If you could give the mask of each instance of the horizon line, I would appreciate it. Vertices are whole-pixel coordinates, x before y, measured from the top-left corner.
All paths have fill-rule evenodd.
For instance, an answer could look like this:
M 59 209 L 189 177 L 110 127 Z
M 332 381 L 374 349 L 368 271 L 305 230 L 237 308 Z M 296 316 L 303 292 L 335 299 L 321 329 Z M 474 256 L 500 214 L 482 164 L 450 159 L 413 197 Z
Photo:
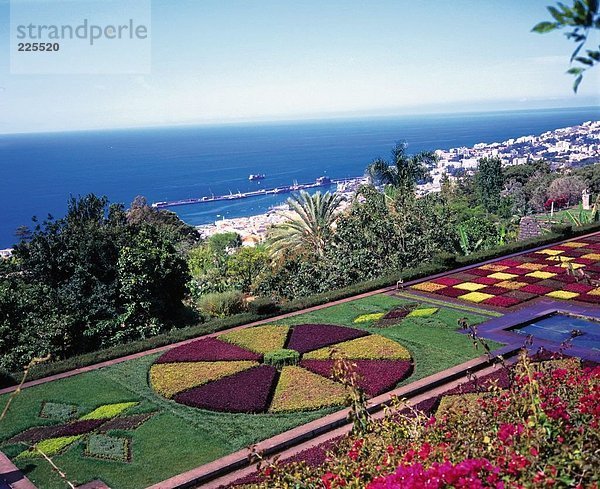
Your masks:
M 218 127 L 279 124 L 288 124 L 312 122 L 345 121 L 364 119 L 387 119 L 399 117 L 442 116 L 510 112 L 537 111 L 564 110 L 591 109 L 600 111 L 600 107 L 596 105 L 570 105 L 572 106 L 515 108 L 492 108 L 477 110 L 472 109 L 464 110 L 447 111 L 427 110 L 419 112 L 397 112 L 383 113 L 379 111 L 371 111 L 343 113 L 330 113 L 298 115 L 297 117 L 289 116 L 284 116 L 280 118 L 267 116 L 263 117 L 205 121 L 177 122 L 169 124 L 161 123 L 153 123 L 137 125 L 73 129 L 63 129 L 40 131 L 30 131 L 0 132 L 0 137 L 8 136 L 56 134 L 63 134 L 89 132 L 104 132 L 134 130 L 204 127 Z

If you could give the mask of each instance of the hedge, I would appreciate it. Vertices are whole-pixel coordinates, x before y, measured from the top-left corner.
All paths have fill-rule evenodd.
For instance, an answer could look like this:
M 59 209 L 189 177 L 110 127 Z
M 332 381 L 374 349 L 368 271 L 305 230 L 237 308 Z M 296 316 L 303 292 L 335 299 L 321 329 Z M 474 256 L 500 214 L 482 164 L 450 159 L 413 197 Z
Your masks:
M 266 307 L 263 300 L 260 310 L 270 311 L 263 314 L 246 312 L 225 318 L 214 319 L 204 323 L 170 331 L 153 337 L 51 363 L 37 365 L 30 370 L 28 380 L 33 380 L 129 355 L 215 332 L 288 313 L 297 311 L 394 285 L 401 279 L 405 282 L 416 280 L 462 267 L 547 245 L 570 238 L 600 231 L 600 223 L 592 223 L 574 228 L 567 226 L 560 228 L 554 226 L 554 231 L 561 229 L 565 234 L 552 232 L 536 238 L 515 242 L 489 250 L 477 252 L 467 256 L 459 256 L 444 254 L 433 257 L 432 262 L 401 272 L 389 274 L 374 280 L 357 283 L 344 288 L 297 299 L 274 307 Z M 0 387 L 14 385 L 20 381 L 22 373 L 11 373 L 0 371 Z

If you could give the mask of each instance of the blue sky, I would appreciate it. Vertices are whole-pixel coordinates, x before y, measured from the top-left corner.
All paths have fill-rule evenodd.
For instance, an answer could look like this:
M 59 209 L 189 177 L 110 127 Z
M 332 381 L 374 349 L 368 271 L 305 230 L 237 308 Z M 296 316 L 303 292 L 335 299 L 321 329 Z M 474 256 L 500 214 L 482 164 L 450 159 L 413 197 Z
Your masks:
M 534 24 L 549 17 L 545 9 L 551 0 L 301 0 L 152 0 L 151 45 L 151 73 L 146 75 L 10 75 L 9 1 L 0 0 L 0 115 L 0 133 L 86 129 L 118 127 L 391 114 L 588 105 L 600 102 L 600 68 L 587 74 L 577 96 L 571 93 L 571 77 L 564 74 L 572 46 L 560 33 L 540 35 L 529 32 Z

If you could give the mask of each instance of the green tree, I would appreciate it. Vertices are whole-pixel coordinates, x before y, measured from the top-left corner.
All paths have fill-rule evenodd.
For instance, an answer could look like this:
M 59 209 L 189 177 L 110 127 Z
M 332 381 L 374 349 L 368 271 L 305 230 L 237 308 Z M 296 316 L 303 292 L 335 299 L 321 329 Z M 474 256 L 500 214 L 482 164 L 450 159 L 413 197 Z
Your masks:
M 320 257 L 324 255 L 325 248 L 332 234 L 333 226 L 338 216 L 337 212 L 343 199 L 339 194 L 327 192 L 323 195 L 320 191 L 312 195 L 305 191 L 300 192 L 287 200 L 291 213 L 287 221 L 272 228 L 268 238 L 269 247 L 274 256 L 280 256 L 285 251 L 305 255 L 311 255 Z
M 259 276 L 268 267 L 269 261 L 269 255 L 264 246 L 257 246 L 255 247 L 242 247 L 236 252 L 229 256 L 227 263 L 227 275 L 232 283 L 243 292 L 249 292 Z
M 479 160 L 477 172 L 475 176 L 475 182 L 478 196 L 481 203 L 488 212 L 496 212 L 500 205 L 501 194 L 504 184 L 504 178 L 501 159 L 495 157 L 493 158 L 483 158 Z
M 598 0 L 574 0 L 571 8 L 560 2 L 555 6 L 548 6 L 547 8 L 553 20 L 538 23 L 532 30 L 538 33 L 546 33 L 558 30 L 568 29 L 565 36 L 577 45 L 571 56 L 570 63 L 578 63 L 566 72 L 576 77 L 572 88 L 576 93 L 586 71 L 600 62 L 600 46 L 584 50 L 591 33 L 600 29 L 600 13 Z
M 390 162 L 381 158 L 375 159 L 367 168 L 366 173 L 371 179 L 373 183 L 380 185 L 388 185 L 397 189 L 399 193 L 405 196 L 412 196 L 416 185 L 418 181 L 426 178 L 429 173 L 429 168 L 433 167 L 437 162 L 437 158 L 433 152 L 421 152 L 415 155 L 410 155 L 406 153 L 407 144 L 403 142 L 397 144 L 392 150 L 392 161 Z
M 107 198 L 90 195 L 69 201 L 67 214 L 61 219 L 48 219 L 35 227 L 29 240 L 20 242 L 15 248 L 14 259 L 0 269 L 0 346 L 10 348 L 10 354 L 1 356 L 0 364 L 8 368 L 19 368 L 33 357 L 51 353 L 56 359 L 97 349 L 99 345 L 113 344 L 155 333 L 183 310 L 182 302 L 188 277 L 186 265 L 169 236 L 158 227 L 149 223 L 129 224 L 123 205 L 109 205 Z

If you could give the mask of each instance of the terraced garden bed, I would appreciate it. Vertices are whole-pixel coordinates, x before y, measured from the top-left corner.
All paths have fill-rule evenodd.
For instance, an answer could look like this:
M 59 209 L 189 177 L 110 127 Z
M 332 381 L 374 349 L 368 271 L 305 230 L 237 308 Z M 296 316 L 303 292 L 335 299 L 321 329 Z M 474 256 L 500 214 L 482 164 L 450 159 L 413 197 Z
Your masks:
M 281 323 L 225 333 L 211 339 L 201 339 L 162 354 L 151 355 L 27 389 L 17 396 L 5 421 L 0 424 L 0 448 L 41 488 L 61 488 L 65 485 L 34 449 L 52 452 L 55 463 L 77 484 L 100 478 L 114 489 L 144 487 L 218 458 L 339 409 L 344 396 L 343 387 L 332 379 L 332 350 L 354 359 L 365 390 L 371 396 L 463 362 L 479 355 L 467 337 L 456 331 L 458 318 L 465 316 L 464 311 L 438 305 L 419 304 L 386 295 L 379 295 L 296 316 Z M 297 352 L 281 364 L 266 364 L 265 358 L 282 349 Z M 484 322 L 485 316 L 468 311 L 467 316 L 472 323 Z M 409 304 L 409 313 L 388 314 Z M 374 315 L 357 322 L 356 317 Z M 378 323 L 387 315 L 385 327 Z
M 458 299 L 466 302 L 502 308 L 511 308 L 541 297 L 594 304 L 600 304 L 600 234 L 576 239 L 533 252 L 529 252 L 470 269 L 466 271 L 424 281 L 412 286 L 413 290 L 435 295 L 442 298 Z

